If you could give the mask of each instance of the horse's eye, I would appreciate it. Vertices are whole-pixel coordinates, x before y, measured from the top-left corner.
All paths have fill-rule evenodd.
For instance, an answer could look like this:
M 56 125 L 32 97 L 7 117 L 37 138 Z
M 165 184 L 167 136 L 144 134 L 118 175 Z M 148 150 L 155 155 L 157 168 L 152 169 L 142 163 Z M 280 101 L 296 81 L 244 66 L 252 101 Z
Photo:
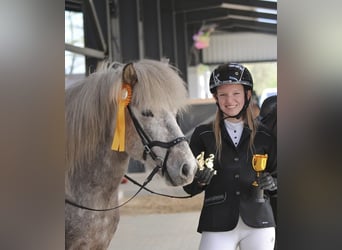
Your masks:
M 144 110 L 143 112 L 142 110 L 142 115 L 148 117 L 153 117 L 154 116 L 151 110 Z

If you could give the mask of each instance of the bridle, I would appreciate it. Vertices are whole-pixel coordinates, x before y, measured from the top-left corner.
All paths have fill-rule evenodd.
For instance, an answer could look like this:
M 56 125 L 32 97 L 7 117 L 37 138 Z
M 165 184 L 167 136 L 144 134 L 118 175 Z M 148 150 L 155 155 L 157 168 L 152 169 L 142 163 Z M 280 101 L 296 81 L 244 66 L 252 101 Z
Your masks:
M 129 177 L 126 174 L 125 177 L 140 187 L 138 191 L 130 198 L 128 200 L 117 206 L 105 209 L 96 209 L 87 207 L 76 203 L 72 201 L 65 197 L 65 203 L 69 204 L 76 207 L 92 211 L 108 211 L 116 209 L 126 204 L 131 200 L 138 195 L 139 192 L 143 189 L 155 194 L 173 198 L 189 198 L 193 195 L 185 196 L 174 196 L 162 194 L 158 193 L 146 188 L 146 186 L 152 179 L 157 172 L 161 170 L 163 176 L 167 171 L 167 161 L 171 148 L 176 145 L 182 142 L 182 141 L 186 141 L 186 137 L 178 137 L 168 142 L 164 142 L 155 140 L 151 140 L 144 130 L 132 111 L 129 104 L 127 108 L 136 130 L 139 136 L 144 147 L 143 155 L 143 159 L 146 160 L 148 154 L 155 161 L 156 165 L 155 167 L 145 180 L 143 184 L 140 184 Z M 164 159 L 156 155 L 152 148 L 156 146 L 167 149 Z M 174 184 L 171 178 L 170 179 L 173 185 Z
M 170 149 L 174 146 L 187 139 L 184 137 L 178 137 L 172 141 L 166 142 L 159 141 L 153 140 L 153 142 L 145 132 L 137 119 L 131 109 L 129 105 L 127 107 L 135 128 L 139 136 L 144 147 L 143 158 L 145 161 L 147 157 L 148 154 L 157 164 L 158 165 L 154 168 L 158 168 L 156 171 L 157 173 L 160 168 L 163 176 L 167 170 L 167 161 L 170 151 Z M 167 150 L 164 160 L 155 154 L 152 148 L 158 146 L 156 147 L 166 148 Z M 162 164 L 158 164 L 158 162 L 160 163 Z

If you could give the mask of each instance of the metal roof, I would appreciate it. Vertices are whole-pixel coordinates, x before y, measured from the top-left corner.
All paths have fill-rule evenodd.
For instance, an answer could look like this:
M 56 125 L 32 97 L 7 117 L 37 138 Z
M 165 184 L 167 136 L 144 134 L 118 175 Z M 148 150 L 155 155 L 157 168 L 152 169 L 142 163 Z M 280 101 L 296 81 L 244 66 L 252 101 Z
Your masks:
M 176 11 L 185 13 L 186 25 L 190 28 L 193 26 L 215 25 L 215 32 L 251 32 L 275 34 L 277 33 L 277 1 L 234 0 L 216 1 L 218 0 L 175 0 Z

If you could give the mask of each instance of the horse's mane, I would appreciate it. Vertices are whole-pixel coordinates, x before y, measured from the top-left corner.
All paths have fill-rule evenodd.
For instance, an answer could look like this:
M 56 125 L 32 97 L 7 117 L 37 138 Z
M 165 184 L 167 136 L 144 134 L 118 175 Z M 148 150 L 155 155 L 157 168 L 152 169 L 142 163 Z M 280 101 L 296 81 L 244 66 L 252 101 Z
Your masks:
M 119 63 L 104 63 L 97 71 L 66 89 L 65 102 L 66 134 L 67 138 L 66 143 L 66 163 L 69 168 L 88 162 L 95 158 L 99 148 L 104 146 L 108 137 L 109 137 L 114 129 L 117 102 L 122 84 L 122 73 L 124 65 Z M 133 88 L 131 105 L 138 107 L 142 110 L 147 109 L 157 112 L 161 110 L 166 110 L 174 112 L 180 111 L 186 105 L 187 93 L 184 82 L 179 75 L 176 68 L 166 63 L 146 59 L 132 63 L 137 81 Z

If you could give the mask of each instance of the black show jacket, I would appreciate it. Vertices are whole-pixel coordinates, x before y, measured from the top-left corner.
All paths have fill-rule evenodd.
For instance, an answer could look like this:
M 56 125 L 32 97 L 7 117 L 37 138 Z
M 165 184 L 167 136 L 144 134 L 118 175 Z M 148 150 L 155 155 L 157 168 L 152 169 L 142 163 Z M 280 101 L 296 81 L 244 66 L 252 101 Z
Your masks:
M 196 179 L 190 184 L 183 187 L 186 192 L 190 194 L 195 195 L 205 190 L 205 194 L 198 227 L 198 232 L 207 231 L 217 232 L 233 230 L 236 226 L 240 215 L 242 219 L 248 226 L 257 228 L 274 227 L 275 223 L 269 197 L 271 195 L 268 191 L 264 191 L 265 203 L 260 203 L 256 202 L 256 196 L 255 187 L 251 184 L 256 178 L 256 173 L 252 167 L 252 153 L 249 148 L 250 129 L 246 126 L 244 127 L 239 144 L 235 147 L 225 127 L 223 122 L 221 123 L 222 145 L 222 149 L 220 162 L 215 155 L 214 167 L 218 173 L 214 175 L 209 185 L 202 187 L 199 186 Z M 254 142 L 255 151 L 254 154 L 268 154 L 267 165 L 265 171 L 270 172 L 275 179 L 276 177 L 276 140 L 266 128 L 260 125 L 257 131 Z M 198 126 L 192 135 L 190 142 L 190 146 L 195 157 L 203 151 L 205 152 L 205 158 L 209 158 L 209 154 L 215 154 L 216 150 L 215 139 L 212 123 Z

